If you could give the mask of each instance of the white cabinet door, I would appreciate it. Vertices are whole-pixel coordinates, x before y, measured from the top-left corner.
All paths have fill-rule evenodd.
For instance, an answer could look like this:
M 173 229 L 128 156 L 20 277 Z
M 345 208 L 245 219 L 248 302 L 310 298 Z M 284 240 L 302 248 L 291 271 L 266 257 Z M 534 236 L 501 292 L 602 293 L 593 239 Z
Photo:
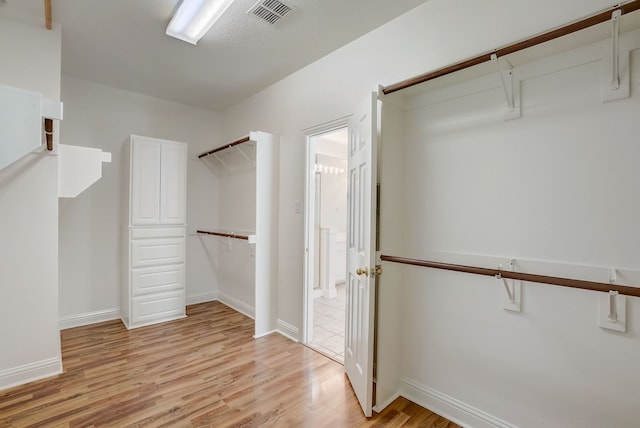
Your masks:
M 131 196 L 130 201 L 131 225 L 139 225 L 158 224 L 160 220 L 160 182 L 161 160 L 161 146 L 151 139 L 134 136 L 131 142 Z
M 182 143 L 173 143 L 167 142 L 162 144 L 161 163 L 161 167 L 160 224 L 184 224 L 186 221 L 186 166 L 187 154 L 186 145 Z

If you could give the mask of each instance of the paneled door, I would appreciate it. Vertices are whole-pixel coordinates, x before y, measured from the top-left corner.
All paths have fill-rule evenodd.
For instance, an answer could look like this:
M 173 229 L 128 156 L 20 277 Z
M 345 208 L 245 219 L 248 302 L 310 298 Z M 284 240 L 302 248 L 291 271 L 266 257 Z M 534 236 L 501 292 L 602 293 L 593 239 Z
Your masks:
M 130 225 L 150 225 L 159 223 L 160 215 L 161 152 L 161 145 L 152 139 L 138 136 L 132 136 L 130 176 L 131 174 L 131 195 L 130 200 L 131 206 Z
M 161 176 L 160 217 L 160 224 L 186 224 L 186 173 L 187 153 L 186 146 L 182 143 L 163 142 L 162 146 L 161 169 Z
M 378 102 L 376 93 L 372 93 L 354 115 L 349 126 L 348 170 L 349 202 L 348 210 L 347 289 L 347 302 L 345 340 L 345 370 L 365 415 L 369 417 L 372 413 L 373 397 L 374 331 L 376 269 L 375 258 L 376 226 L 376 177 L 378 125 Z

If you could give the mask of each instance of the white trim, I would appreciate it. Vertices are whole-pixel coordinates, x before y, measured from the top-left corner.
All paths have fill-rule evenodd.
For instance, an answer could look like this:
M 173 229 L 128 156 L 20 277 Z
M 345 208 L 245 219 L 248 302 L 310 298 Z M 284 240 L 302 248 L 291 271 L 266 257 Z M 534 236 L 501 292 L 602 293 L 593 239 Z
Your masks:
M 400 395 L 438 414 L 459 425 L 469 428 L 516 428 L 518 427 L 443 393 L 426 386 L 416 381 L 403 377 L 400 381 Z
M 314 239 L 312 234 L 314 209 L 312 200 L 315 196 L 314 182 L 311 178 L 313 174 L 315 162 L 314 158 L 316 152 L 314 138 L 344 128 L 348 128 L 352 115 L 345 116 L 303 129 L 302 131 L 305 137 L 305 183 L 304 206 L 304 237 L 305 253 L 303 270 L 304 274 L 302 300 L 303 315 L 302 330 L 302 334 L 296 334 L 304 344 L 312 341 L 313 323 L 313 293 L 309 291 L 313 288 L 311 284 L 312 280 L 310 278 L 313 274 L 314 269 L 313 265 L 314 255 Z
M 277 332 L 295 342 L 299 342 L 299 329 L 295 326 L 280 319 L 277 319 Z
M 264 337 L 275 333 L 279 331 L 276 330 L 272 330 L 259 334 L 260 335 L 255 334 L 254 333 L 253 338 L 256 339 Z
M 343 128 L 348 127 L 350 119 L 354 115 L 350 114 L 349 115 L 343 116 L 336 119 L 332 120 L 313 126 L 303 129 L 302 131 L 306 138 L 307 137 L 316 136 L 320 135 Z
M 400 397 L 400 395 L 399 391 L 397 391 L 389 397 L 386 401 L 381 404 L 376 404 L 373 408 L 374 411 L 379 413 L 381 412 L 394 401 L 398 398 Z
M 59 329 L 62 330 L 107 321 L 120 319 L 120 310 L 116 308 L 102 310 L 73 315 L 63 317 L 59 319 Z
M 254 307 L 240 300 L 221 292 L 217 292 L 218 296 L 217 300 L 235 310 L 250 318 L 255 320 L 255 311 Z
M 20 385 L 40 379 L 57 375 L 63 372 L 60 356 L 51 358 L 0 371 L 0 390 L 6 389 L 11 387 Z
M 191 305 L 208 302 L 215 301 L 219 300 L 218 299 L 218 293 L 216 292 L 212 292 L 214 293 L 209 293 L 201 294 L 193 296 L 188 296 L 186 299 L 186 306 Z

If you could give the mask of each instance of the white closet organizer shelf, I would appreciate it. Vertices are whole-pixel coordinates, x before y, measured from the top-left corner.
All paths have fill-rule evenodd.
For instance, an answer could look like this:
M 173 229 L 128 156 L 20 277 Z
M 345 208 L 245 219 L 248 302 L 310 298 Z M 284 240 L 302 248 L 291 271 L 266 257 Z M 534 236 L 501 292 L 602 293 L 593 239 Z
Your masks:
M 211 163 L 216 169 L 216 171 L 228 173 L 256 167 L 256 151 L 255 142 L 248 136 L 247 136 L 198 155 L 198 159 L 205 160 Z
M 200 234 L 237 239 L 244 240 L 248 241 L 249 244 L 256 244 L 256 237 L 255 232 L 249 232 L 245 231 L 239 232 L 235 232 L 228 230 L 221 231 L 219 230 L 209 230 L 197 229 L 196 233 Z
M 277 286 L 277 232 L 278 228 L 277 213 L 278 187 L 277 182 L 279 140 L 275 135 L 259 131 L 253 131 L 246 136 L 203 153 L 197 156 L 219 179 L 221 200 L 218 205 L 221 212 L 221 224 L 227 225 L 231 222 L 238 222 L 248 229 L 218 228 L 209 229 L 205 227 L 194 229 L 188 235 L 211 236 L 224 242 L 229 250 L 234 239 L 246 243 L 250 248 L 249 255 L 244 254 L 229 256 L 225 252 L 218 255 L 225 261 L 222 266 L 214 266 L 218 271 L 220 282 L 219 294 L 229 298 L 224 302 L 254 316 L 255 338 L 269 334 L 277 328 L 276 306 Z M 251 274 L 247 274 L 246 263 L 251 263 L 256 271 Z M 236 198 L 236 194 L 242 194 L 244 199 L 224 202 L 225 198 Z M 203 246 L 206 239 L 201 239 Z

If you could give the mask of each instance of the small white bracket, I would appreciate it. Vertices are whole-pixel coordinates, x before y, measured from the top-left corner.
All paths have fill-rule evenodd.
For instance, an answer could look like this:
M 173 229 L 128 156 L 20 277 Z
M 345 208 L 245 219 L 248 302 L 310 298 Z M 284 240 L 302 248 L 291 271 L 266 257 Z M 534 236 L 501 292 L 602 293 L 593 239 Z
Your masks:
M 610 88 L 613 90 L 616 90 L 620 88 L 619 61 L 619 21 L 621 17 L 621 10 L 619 9 L 612 12 L 612 32 L 611 36 L 612 44 L 612 52 L 611 56 L 612 60 L 611 62 L 612 66 L 612 76 Z
M 213 153 L 213 155 L 223 166 L 226 170 L 228 170 L 230 169 L 226 163 L 215 153 Z
M 501 273 L 497 273 L 496 279 L 501 280 L 505 290 L 505 294 L 503 296 L 503 308 L 510 311 L 517 312 L 521 312 L 521 282 L 513 279 L 508 280 L 503 277 Z M 515 271 L 515 258 L 508 261 L 509 271 Z M 503 265 L 501 264 L 497 266 L 497 270 L 504 270 Z
M 599 300 L 599 320 L 598 325 L 602 328 L 622 332 L 626 332 L 626 296 L 620 294 L 616 291 L 611 290 L 607 293 L 600 293 Z
M 599 327 L 622 332 L 626 332 L 626 297 L 622 295 L 619 295 L 618 291 L 610 290 L 607 294 L 603 294 L 600 296 L 599 307 Z M 609 283 L 614 284 L 617 280 L 617 274 L 615 268 L 609 268 Z
M 246 155 L 244 151 L 238 146 L 235 146 L 237 150 L 250 164 L 255 166 L 255 161 L 254 161 Z
M 630 97 L 630 88 L 628 75 L 629 73 L 629 52 L 623 49 L 621 56 L 619 23 L 622 15 L 622 11 L 619 9 L 612 11 L 611 22 L 611 46 L 609 62 L 603 60 L 603 102 L 612 101 Z
M 513 65 L 507 60 L 498 58 L 496 53 L 491 55 L 491 60 L 495 62 L 497 66 L 505 96 L 507 104 L 507 111 L 504 116 L 505 120 L 513 119 L 521 117 L 519 101 L 519 81 L 514 84 Z M 506 67 L 503 67 L 502 62 L 506 63 Z

